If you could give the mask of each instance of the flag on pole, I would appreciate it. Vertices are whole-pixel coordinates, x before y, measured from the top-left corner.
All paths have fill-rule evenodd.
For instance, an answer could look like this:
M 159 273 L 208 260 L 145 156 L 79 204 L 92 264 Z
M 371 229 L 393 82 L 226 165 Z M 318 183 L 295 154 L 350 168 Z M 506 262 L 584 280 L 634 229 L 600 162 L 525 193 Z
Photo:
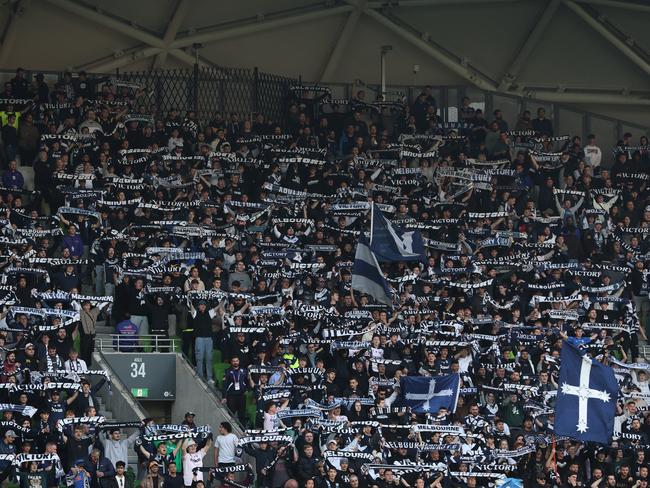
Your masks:
M 419 261 L 423 262 L 425 258 L 424 243 L 420 232 L 416 230 L 412 231 L 408 231 L 394 225 L 385 217 L 379 208 L 373 203 L 371 206 L 371 223 L 370 248 L 380 261 L 392 262 L 399 261 Z
M 403 376 L 401 379 L 400 388 L 402 399 L 411 410 L 416 413 L 436 413 L 440 408 L 444 408 L 452 412 L 456 411 L 456 407 L 460 389 L 460 375 L 456 373 L 442 376 L 424 377 Z
M 378 302 L 388 305 L 392 305 L 391 294 L 390 289 L 377 260 L 375 256 L 369 247 L 365 237 L 362 232 L 357 245 L 354 264 L 352 270 L 352 289 L 368 294 Z
M 590 441 L 604 444 L 608 444 L 613 434 L 616 408 L 615 407 L 618 395 L 618 385 L 612 368 L 589 358 L 570 343 L 565 341 L 562 346 L 558 393 L 555 409 L 555 434 L 560 435 L 565 435 L 581 441 Z

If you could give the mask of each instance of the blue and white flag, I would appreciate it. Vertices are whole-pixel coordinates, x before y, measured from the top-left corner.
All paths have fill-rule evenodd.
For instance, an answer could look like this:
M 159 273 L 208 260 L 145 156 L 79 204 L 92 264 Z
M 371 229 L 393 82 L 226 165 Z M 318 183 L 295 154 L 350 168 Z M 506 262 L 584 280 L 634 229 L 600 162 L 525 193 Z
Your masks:
M 409 376 L 401 378 L 400 388 L 402 398 L 406 405 L 410 407 L 413 412 L 418 413 L 436 413 L 443 407 L 451 412 L 455 412 L 460 389 L 460 375 L 456 373 L 450 375 L 427 377 L 415 377 Z
M 523 488 L 523 480 L 516 478 L 505 478 L 496 481 L 496 488 Z
M 555 433 L 559 435 L 565 435 L 581 441 L 590 441 L 608 445 L 613 434 L 616 408 L 615 407 L 618 395 L 618 385 L 612 368 L 593 360 L 586 356 L 570 343 L 565 341 L 562 346 L 558 393 L 555 409 Z
M 353 289 L 367 294 L 371 296 L 378 302 L 388 305 L 392 305 L 391 294 L 390 289 L 377 260 L 375 256 L 369 247 L 365 237 L 361 234 L 357 245 L 354 264 L 352 270 L 352 282 L 351 284 Z
M 371 210 L 371 223 L 370 248 L 380 261 L 392 262 L 399 261 L 425 261 L 424 243 L 420 231 L 416 230 L 404 230 L 394 225 L 384 217 L 383 213 L 373 202 Z

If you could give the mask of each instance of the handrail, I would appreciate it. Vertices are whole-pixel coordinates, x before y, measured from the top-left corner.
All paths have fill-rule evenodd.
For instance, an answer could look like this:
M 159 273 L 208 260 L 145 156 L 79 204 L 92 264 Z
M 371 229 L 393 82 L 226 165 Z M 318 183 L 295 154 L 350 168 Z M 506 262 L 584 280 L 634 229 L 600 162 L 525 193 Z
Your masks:
M 119 377 L 104 358 L 101 352 L 96 351 L 93 355 L 93 359 L 99 368 L 110 373 L 111 381 L 111 388 L 121 394 L 126 403 L 137 415 L 140 420 L 141 420 L 149 416 L 148 415 L 139 403 L 133 396 L 128 388 L 124 385 Z M 106 399 L 103 399 L 104 403 L 108 403 Z
M 164 349 L 168 352 L 179 352 L 180 348 L 175 339 L 153 334 L 145 335 L 133 335 L 133 336 L 122 334 L 106 334 L 95 337 L 95 346 L 98 351 L 103 352 L 133 352 L 130 348 L 141 348 L 146 345 L 156 351 L 159 349 Z M 120 350 L 124 347 L 124 351 Z
M 193 376 L 202 386 L 206 390 L 214 397 L 224 411 L 225 410 L 231 418 L 231 424 L 236 425 L 242 434 L 245 430 L 245 426 L 240 423 L 237 412 L 233 412 L 226 404 L 221 402 L 224 398 L 221 391 L 213 384 L 208 383 L 195 369 L 187 356 L 182 351 L 177 353 L 181 361 L 182 365 L 190 370 Z

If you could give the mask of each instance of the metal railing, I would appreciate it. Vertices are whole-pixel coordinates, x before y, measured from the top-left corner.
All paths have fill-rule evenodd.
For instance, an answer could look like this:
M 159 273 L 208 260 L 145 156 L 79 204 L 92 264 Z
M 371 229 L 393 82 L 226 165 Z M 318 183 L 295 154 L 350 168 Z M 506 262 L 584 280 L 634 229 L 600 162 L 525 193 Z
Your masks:
M 154 101 L 157 108 L 165 112 L 173 108 L 195 111 L 200 122 L 207 123 L 218 112 L 226 116 L 232 113 L 252 118 L 256 113 L 261 113 L 282 127 L 286 127 L 287 104 L 290 86 L 295 83 L 294 79 L 274 75 L 261 72 L 257 69 L 202 67 L 197 66 L 193 69 L 180 69 L 164 71 L 126 72 L 115 75 L 119 79 L 144 85 L 149 101 Z
M 244 119 L 260 112 L 281 126 L 286 127 L 288 102 L 290 98 L 290 88 L 297 80 L 265 73 L 256 69 L 223 68 L 219 67 L 159 71 L 115 73 L 108 75 L 92 74 L 93 77 L 108 76 L 139 83 L 146 87 L 145 94 L 139 101 L 148 108 L 154 107 L 161 114 L 173 108 L 183 111 L 195 111 L 201 123 L 209 122 L 217 111 L 227 117 L 230 113 L 235 113 Z M 493 110 L 501 109 L 507 122 L 514 127 L 523 110 L 530 110 L 534 114 L 538 107 L 544 108 L 557 133 L 585 136 L 594 132 L 604 145 L 619 140 L 625 132 L 632 132 L 635 137 L 646 134 L 648 128 L 641 124 L 588 111 L 582 108 L 563 103 L 554 103 L 516 95 L 485 91 L 469 85 L 439 85 L 432 88 L 433 95 L 437 102 L 441 119 L 446 122 L 453 122 L 458 120 L 462 99 L 466 96 L 470 98 L 473 107 L 483 109 L 487 119 L 491 119 Z M 415 80 L 412 85 L 386 85 L 387 92 L 401 93 L 407 103 L 412 104 L 426 80 Z M 352 98 L 356 89 L 354 83 L 326 83 L 332 90 L 332 98 Z M 64 72 L 44 71 L 45 79 L 51 89 L 62 77 Z M 15 73 L 9 70 L 0 70 L 0 81 L 8 81 Z M 365 89 L 379 91 L 379 85 L 368 84 Z M 25 74 L 30 81 L 38 71 L 29 71 Z
M 595 133 L 603 145 L 612 143 L 622 138 L 624 133 L 631 132 L 635 138 L 648 134 L 649 128 L 642 124 L 595 113 L 566 103 L 554 103 L 533 98 L 482 90 L 473 86 L 463 85 L 432 85 L 432 94 L 438 104 L 438 114 L 443 122 L 458 122 L 463 98 L 468 96 L 472 108 L 484 110 L 486 120 L 492 120 L 493 110 L 500 109 L 503 113 L 504 119 L 513 129 L 521 114 L 526 110 L 531 111 L 533 119 L 539 107 L 546 109 L 546 117 L 551 120 L 556 134 L 566 134 L 582 136 L 584 142 L 588 134 Z M 332 91 L 332 98 L 352 98 L 360 88 L 366 91 L 366 99 L 374 99 L 374 95 L 380 93 L 381 88 L 379 84 L 325 83 Z M 389 99 L 401 98 L 411 106 L 421 91 L 422 85 L 396 85 L 386 84 L 386 91 L 390 94 Z
M 100 352 L 180 352 L 181 348 L 177 339 L 165 337 L 161 335 L 141 335 L 133 336 L 122 334 L 110 334 L 102 336 L 95 337 L 95 348 Z

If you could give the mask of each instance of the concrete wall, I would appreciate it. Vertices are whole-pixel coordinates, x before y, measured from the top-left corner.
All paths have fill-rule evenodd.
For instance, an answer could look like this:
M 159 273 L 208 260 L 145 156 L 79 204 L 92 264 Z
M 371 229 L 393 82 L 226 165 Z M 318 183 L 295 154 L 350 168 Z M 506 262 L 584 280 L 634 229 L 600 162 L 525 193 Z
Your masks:
M 102 358 L 101 353 L 95 352 L 93 356 L 94 363 L 98 369 L 108 370 L 111 374 L 112 387 L 111 385 L 112 395 L 105 386 L 99 393 L 107 410 L 111 411 L 114 419 L 120 421 L 131 421 L 144 419 L 148 416 L 146 411 L 142 407 L 134 398 L 118 377 L 114 373 L 106 361 Z
M 237 421 L 231 417 L 227 409 L 219 400 L 208 385 L 202 380 L 191 366 L 183 359 L 181 355 L 177 355 L 176 372 L 176 399 L 173 403 L 171 412 L 172 422 L 177 423 L 181 422 L 185 413 L 190 410 L 196 414 L 195 422 L 199 425 L 209 424 L 214 432 L 216 436 L 220 422 L 227 421 L 233 425 L 233 432 L 240 437 L 243 432 Z

